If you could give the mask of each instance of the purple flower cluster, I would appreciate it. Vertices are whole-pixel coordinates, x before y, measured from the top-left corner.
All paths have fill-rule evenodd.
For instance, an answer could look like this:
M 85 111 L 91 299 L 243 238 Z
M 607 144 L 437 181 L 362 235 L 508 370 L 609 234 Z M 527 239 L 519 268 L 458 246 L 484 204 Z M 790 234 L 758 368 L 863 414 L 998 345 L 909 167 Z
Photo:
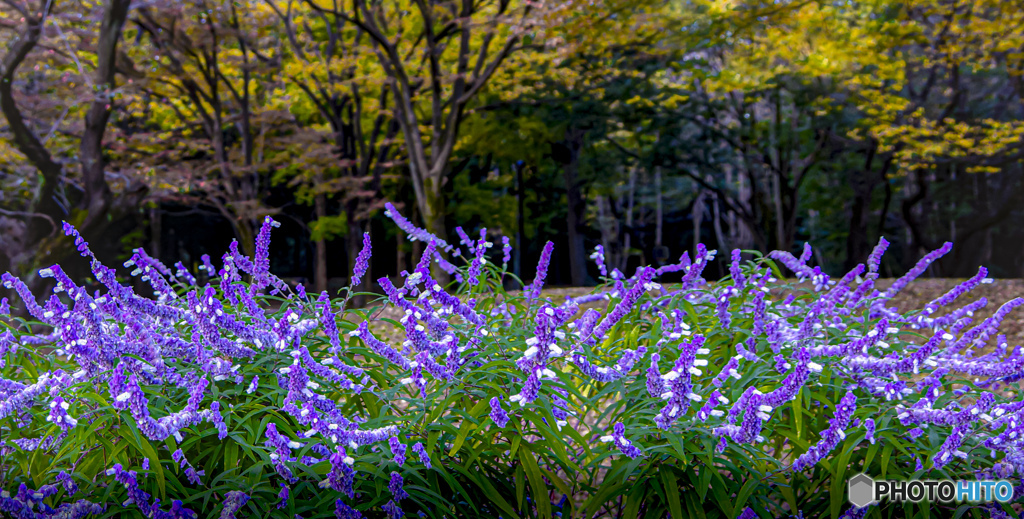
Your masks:
M 535 299 L 539 297 L 546 278 L 553 250 L 554 244 L 550 241 L 545 244 L 541 254 L 536 270 L 536 274 L 533 281 L 524 291 L 525 296 L 529 299 Z
M 600 441 L 606 443 L 613 443 L 619 450 L 623 454 L 631 458 L 635 458 L 641 456 L 642 452 L 639 448 L 632 444 L 632 442 L 625 438 L 625 425 L 621 422 L 617 422 L 613 427 L 612 435 L 601 436 Z
M 355 288 L 360 285 L 362 278 L 368 270 L 372 250 L 370 237 L 369 233 L 364 233 L 363 238 L 363 246 L 356 258 L 350 285 Z
M 490 417 L 495 424 L 500 428 L 504 428 L 507 423 L 508 423 L 509 419 L 507 412 L 505 412 L 501 406 L 500 401 L 497 397 L 493 397 L 489 402 L 491 408 Z
M 792 470 L 799 471 L 815 464 L 829 453 L 846 437 L 845 430 L 849 428 L 852 416 L 856 408 L 856 397 L 853 392 L 847 392 L 845 396 L 837 403 L 834 415 L 829 421 L 829 427 L 821 433 L 820 440 L 811 446 L 807 452 L 798 457 L 792 466 Z

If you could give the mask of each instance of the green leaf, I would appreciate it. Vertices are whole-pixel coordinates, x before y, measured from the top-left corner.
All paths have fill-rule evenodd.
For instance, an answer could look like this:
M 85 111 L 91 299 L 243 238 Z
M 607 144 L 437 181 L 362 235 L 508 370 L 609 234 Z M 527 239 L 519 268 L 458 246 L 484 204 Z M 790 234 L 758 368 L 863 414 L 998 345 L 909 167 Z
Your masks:
M 552 518 L 552 513 L 548 490 L 536 460 L 527 446 L 523 445 L 519 451 L 519 457 L 527 476 L 529 482 L 534 503 L 536 504 L 539 518 Z
M 684 517 L 680 500 L 680 491 L 674 471 L 669 467 L 662 467 L 660 474 L 670 512 L 673 519 L 683 519 Z
M 744 508 L 748 499 L 754 491 L 754 490 L 760 483 L 760 482 L 755 475 L 751 475 L 741 488 L 736 498 L 734 510 L 738 515 Z
M 627 495 L 626 504 L 622 517 L 625 519 L 636 519 L 638 516 L 640 507 L 643 502 L 644 497 L 646 493 L 646 486 L 637 483 Z

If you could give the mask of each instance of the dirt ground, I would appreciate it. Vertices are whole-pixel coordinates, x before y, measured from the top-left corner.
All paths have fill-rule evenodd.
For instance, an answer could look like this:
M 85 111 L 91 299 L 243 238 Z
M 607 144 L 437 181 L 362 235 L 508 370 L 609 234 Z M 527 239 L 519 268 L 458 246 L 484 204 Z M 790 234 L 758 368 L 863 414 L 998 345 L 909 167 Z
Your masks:
M 936 316 L 941 315 L 950 309 L 956 309 L 984 297 L 988 299 L 988 304 L 974 315 L 973 326 L 992 316 L 1002 304 L 1015 298 L 1024 296 L 1024 279 L 996 279 L 993 283 L 980 285 L 970 292 L 957 299 L 947 310 L 938 312 Z M 891 303 L 902 313 L 920 309 L 929 302 L 941 296 L 965 280 L 949 278 L 918 279 L 903 289 Z M 999 333 L 1005 334 L 1010 345 L 1024 344 L 1024 308 L 1018 308 L 1010 313 L 999 328 Z M 592 288 L 588 287 L 548 288 L 542 294 L 556 302 L 562 302 L 567 296 L 574 297 L 590 293 Z M 400 341 L 386 323 L 378 322 L 374 328 L 375 332 Z M 378 316 L 398 320 L 402 314 L 395 308 L 389 305 Z M 883 278 L 876 283 L 879 289 L 886 289 L 896 280 Z

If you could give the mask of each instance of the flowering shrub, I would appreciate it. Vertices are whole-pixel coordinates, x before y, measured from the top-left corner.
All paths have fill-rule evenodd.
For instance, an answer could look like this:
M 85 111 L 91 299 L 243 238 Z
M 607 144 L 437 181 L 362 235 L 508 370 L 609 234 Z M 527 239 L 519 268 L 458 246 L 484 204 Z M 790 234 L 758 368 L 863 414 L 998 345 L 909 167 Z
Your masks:
M 125 265 L 153 287 L 155 298 L 140 297 L 94 258 L 82 236 L 64 225 L 105 290 L 89 293 L 54 266 L 39 273 L 57 281 L 53 296 L 39 305 L 22 282 L 6 273 L 2 283 L 20 293 L 34 321 L 9 318 L 0 337 L 0 510 L 10 517 L 401 517 L 658 517 L 907 516 L 955 508 L 937 504 L 847 509 L 845 479 L 858 471 L 886 477 L 1008 477 L 1024 472 L 1024 400 L 1004 391 L 1023 373 L 1024 352 L 1000 337 L 994 350 L 985 346 L 1019 298 L 972 328 L 971 317 L 986 301 L 946 310 L 960 295 L 985 281 L 985 270 L 919 311 L 903 315 L 885 305 L 949 247 L 948 243 L 883 292 L 875 288 L 884 239 L 866 262 L 837 281 L 807 265 L 809 246 L 799 258 L 783 251 L 744 262 L 740 250 L 732 253 L 730 279 L 710 285 L 700 275 L 716 253 L 699 247 L 695 256 L 661 268 L 641 267 L 630 277 L 605 266 L 600 248 L 594 256 L 607 282 L 590 295 L 556 302 L 542 295 L 552 245 L 546 245 L 535 275 L 520 294 L 504 291 L 510 246 L 494 251 L 485 231 L 451 245 L 412 225 L 389 204 L 388 215 L 413 238 L 427 241 L 423 257 L 399 287 L 382 277 L 383 305 L 397 310 L 398 320 L 380 317 L 381 307 L 347 309 L 351 289 L 340 300 L 293 289 L 269 272 L 268 247 L 274 222 L 268 216 L 258 236 L 255 258 L 243 256 L 234 242 L 216 269 L 208 257 L 195 275 L 178 263 L 172 270 L 139 249 Z M 372 250 L 368 237 L 356 262 L 353 283 L 365 274 Z M 436 261 L 458 281 L 444 288 L 430 277 Z M 795 272 L 799 284 L 783 282 L 776 262 Z M 656 280 L 673 271 L 682 276 L 680 283 L 662 287 Z M 963 505 L 991 517 L 1011 510 Z

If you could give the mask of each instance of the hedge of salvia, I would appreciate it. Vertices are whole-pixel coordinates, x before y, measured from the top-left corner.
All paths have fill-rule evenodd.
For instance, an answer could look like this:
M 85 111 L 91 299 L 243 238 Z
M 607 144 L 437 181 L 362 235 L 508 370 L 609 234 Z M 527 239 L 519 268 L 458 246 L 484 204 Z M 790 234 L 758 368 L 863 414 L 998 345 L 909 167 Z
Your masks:
M 800 256 L 732 251 L 730 278 L 710 285 L 700 275 L 716 253 L 702 248 L 673 265 L 640 268 L 630 277 L 605 266 L 600 248 L 593 254 L 605 283 L 586 296 L 554 301 L 541 293 L 553 246 L 546 245 L 533 279 L 521 292 L 506 292 L 510 243 L 494 248 L 485 231 L 452 245 L 412 225 L 389 204 L 387 213 L 409 236 L 427 243 L 421 260 L 399 287 L 384 277 L 378 281 L 386 296 L 363 310 L 347 308 L 351 289 L 334 299 L 292 288 L 269 272 L 268 251 L 273 220 L 266 217 L 251 259 L 232 245 L 217 268 L 205 255 L 197 273 L 170 268 L 138 249 L 125 266 L 152 286 L 156 297 L 142 297 L 97 260 L 75 228 L 64 224 L 103 290 L 91 292 L 71 281 L 58 265 L 39 272 L 57 283 L 50 298 L 39 304 L 20 280 L 4 273 L 3 284 L 19 293 L 33 321 L 6 316 L 0 341 L 0 511 L 8 517 L 295 517 L 744 517 L 1006 517 L 1011 505 L 964 503 L 848 507 L 845 480 L 859 472 L 886 478 L 1014 478 L 1024 471 L 1024 401 L 1012 385 L 1024 370 L 1024 352 L 1001 337 L 987 347 L 1004 317 L 1024 300 L 1016 298 L 980 324 L 971 320 L 986 300 L 953 309 L 956 298 L 987 280 L 985 269 L 919 311 L 901 314 L 887 304 L 951 246 L 948 242 L 884 291 L 875 288 L 884 238 L 864 264 L 837 280 L 808 265 L 810 247 Z M 356 287 L 371 258 L 368 237 L 351 276 Z M 432 261 L 450 273 L 455 281 L 443 287 L 431 277 Z M 784 282 L 778 263 L 796 274 L 797 282 Z M 661 286 L 657 280 L 670 272 L 682 281 Z

